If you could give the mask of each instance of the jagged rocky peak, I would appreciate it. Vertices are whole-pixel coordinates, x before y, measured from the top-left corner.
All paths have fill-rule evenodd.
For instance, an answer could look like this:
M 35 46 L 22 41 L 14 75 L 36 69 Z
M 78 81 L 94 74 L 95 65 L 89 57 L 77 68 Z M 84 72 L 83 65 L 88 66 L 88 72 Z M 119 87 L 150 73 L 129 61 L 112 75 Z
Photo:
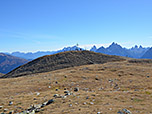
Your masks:
M 139 48 L 143 48 L 140 44 Z
M 83 50 L 83 49 L 77 46 L 72 46 L 74 47 L 65 47 L 60 51 L 70 51 L 79 50 Z
M 122 48 L 120 45 L 114 42 L 106 49 L 112 49 L 113 50 L 117 48 Z
M 135 44 L 135 48 L 138 48 L 137 44 L 136 46 Z
M 96 52 L 97 48 L 95 45 L 89 50 L 92 51 Z
M 115 47 L 113 46 L 117 47 L 115 46 L 120 47 L 122 47 L 120 45 L 114 42 L 108 47 Z

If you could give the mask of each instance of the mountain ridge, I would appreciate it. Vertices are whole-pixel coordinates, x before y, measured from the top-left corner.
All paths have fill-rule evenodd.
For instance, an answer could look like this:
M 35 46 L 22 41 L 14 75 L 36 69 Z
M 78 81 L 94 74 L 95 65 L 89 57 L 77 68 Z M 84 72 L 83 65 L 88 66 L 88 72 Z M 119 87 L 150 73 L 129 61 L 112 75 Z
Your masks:
M 99 53 L 102 53 L 110 55 L 114 55 L 127 57 L 136 58 L 143 58 L 142 56 L 151 48 L 149 47 L 145 48 L 145 47 L 135 45 L 134 47 L 130 48 L 126 49 L 128 48 L 123 48 L 122 46 L 117 43 L 114 42 L 106 48 L 102 46 L 98 48 L 95 45 L 89 50 L 92 51 Z M 9 53 L 11 55 L 22 58 L 29 60 L 32 60 L 42 56 L 53 54 L 54 54 L 66 51 L 79 50 L 86 50 L 77 46 L 79 45 L 74 45 L 76 46 L 69 47 L 65 47 L 62 49 L 55 51 L 39 51 L 34 53 L 30 52 L 26 53 L 19 52 L 15 52 Z

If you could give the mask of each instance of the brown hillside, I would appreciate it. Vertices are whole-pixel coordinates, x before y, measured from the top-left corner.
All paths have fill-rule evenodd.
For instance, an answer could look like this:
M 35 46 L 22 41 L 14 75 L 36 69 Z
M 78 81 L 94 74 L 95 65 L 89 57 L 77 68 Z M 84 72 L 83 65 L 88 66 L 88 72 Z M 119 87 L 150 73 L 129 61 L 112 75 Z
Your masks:
M 102 54 L 89 51 L 70 51 L 68 52 L 64 52 L 52 55 L 46 56 L 41 57 L 30 62 L 24 65 L 17 68 L 4 76 L 2 77 L 4 78 L 13 77 L 17 77 L 25 75 L 29 75 L 30 74 L 46 72 L 60 69 L 72 67 L 77 66 L 93 64 L 102 64 L 108 62 L 118 61 L 122 61 L 125 60 L 124 58 L 116 56 L 113 56 Z
M 18 113 L 26 110 L 32 105 L 37 106 L 35 105 L 41 104 L 51 99 L 54 99 L 54 103 L 41 108 L 41 109 L 37 114 L 98 114 L 118 114 L 117 112 L 123 109 L 129 110 L 134 114 L 152 114 L 152 79 L 152 63 L 142 62 L 144 63 L 138 62 L 140 63 L 133 62 L 122 61 L 118 62 L 110 62 L 102 64 L 93 64 L 67 68 L 43 73 L 39 73 L 25 76 L 17 78 L 10 78 L 0 79 L 0 106 L 4 106 L 0 110 L 1 114 L 2 112 L 7 114 L 14 109 L 14 113 Z M 65 91 L 69 91 L 71 94 L 65 97 Z M 75 87 L 79 87 L 79 91 L 75 92 L 74 89 Z M 12 105 L 8 105 L 11 100 L 13 103 Z M 60 97 L 52 97 L 55 95 L 62 96 Z M 4 109 L 8 109 L 8 111 L 4 112 Z

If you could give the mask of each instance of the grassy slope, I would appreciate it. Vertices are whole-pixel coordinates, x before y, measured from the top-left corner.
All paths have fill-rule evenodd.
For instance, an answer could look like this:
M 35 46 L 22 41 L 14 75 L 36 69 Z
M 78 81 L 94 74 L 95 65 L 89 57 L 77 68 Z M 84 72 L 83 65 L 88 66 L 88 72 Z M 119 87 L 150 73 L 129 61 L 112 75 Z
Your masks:
M 120 62 L 111 62 L 103 64 L 96 64 L 80 66 L 58 70 L 50 72 L 35 74 L 28 75 L 24 77 L 3 79 L 0 79 L 0 105 L 3 105 L 5 107 L 0 110 L 1 113 L 4 108 L 7 108 L 10 110 L 15 110 L 18 112 L 27 108 L 32 104 L 38 104 L 53 98 L 53 94 L 64 94 L 64 88 L 72 92 L 74 87 L 79 87 L 80 91 L 75 93 L 76 96 L 71 95 L 64 99 L 59 98 L 55 99 L 55 103 L 54 103 L 43 108 L 45 110 L 37 114 L 41 114 L 84 114 L 102 112 L 102 114 L 116 114 L 120 109 L 126 108 L 130 110 L 134 114 L 148 114 L 152 113 L 151 111 L 152 103 L 151 104 L 152 98 L 152 63 L 136 62 L 130 62 L 124 61 Z M 15 103 L 10 107 L 7 102 L 12 101 Z M 114 88 L 116 84 L 121 88 L 118 91 Z M 35 92 L 39 92 L 40 94 L 38 97 Z M 72 107 L 69 107 L 69 104 L 72 104 Z M 58 84 L 54 83 L 58 80 Z M 101 86 L 104 90 L 100 90 Z M 55 89 L 59 89 L 59 91 L 55 91 Z M 88 95 L 89 99 L 85 99 Z M 90 104 L 91 101 L 95 104 Z M 49 85 L 52 88 L 48 88 Z M 84 106 L 84 101 L 86 103 Z M 113 82 L 110 81 L 113 80 Z

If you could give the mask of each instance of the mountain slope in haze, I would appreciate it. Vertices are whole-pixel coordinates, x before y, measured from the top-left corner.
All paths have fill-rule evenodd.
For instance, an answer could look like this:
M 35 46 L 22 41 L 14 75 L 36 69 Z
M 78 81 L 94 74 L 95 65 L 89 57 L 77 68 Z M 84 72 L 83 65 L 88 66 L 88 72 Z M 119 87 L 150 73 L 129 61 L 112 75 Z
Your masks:
M 136 44 L 135 47 L 130 48 L 132 49 L 127 49 L 127 50 L 131 57 L 136 58 L 142 58 L 142 56 L 151 48 L 147 47 L 149 48 L 145 48 L 140 45 L 139 48 Z
M 49 55 L 55 53 L 52 51 L 53 52 L 49 51 L 43 52 L 41 51 L 39 51 L 34 53 L 30 52 L 26 53 L 20 52 L 14 52 L 10 54 L 10 55 L 22 58 L 29 60 L 32 60 L 45 55 Z
M 147 59 L 152 59 L 152 48 L 150 48 L 142 57 L 142 58 Z
M 4 75 L 5 74 L 0 73 L 0 77 Z
M 0 73 L 8 73 L 9 72 L 15 68 L 28 62 L 27 60 L 16 57 L 9 55 L 1 53 L 0 54 Z
M 81 48 L 80 48 L 77 46 L 73 46 L 71 47 L 64 47 L 63 49 L 55 51 L 39 51 L 34 53 L 30 52 L 26 53 L 18 52 L 14 52 L 10 54 L 10 55 L 22 58 L 29 60 L 32 60 L 42 56 L 54 54 L 67 51 L 81 50 L 85 50 Z
M 102 54 L 89 51 L 67 51 L 69 52 L 64 52 L 52 55 L 44 56 L 34 60 L 26 64 L 15 69 L 4 76 L 3 77 L 3 78 L 16 77 L 17 77 L 30 74 L 45 72 L 61 69 L 66 68 L 77 66 L 93 64 L 100 64 L 108 62 L 117 61 L 121 61 L 125 60 L 124 58 L 116 56 L 113 56 Z
M 108 52 L 107 54 L 114 55 L 122 56 L 126 57 L 130 57 L 129 53 L 127 52 L 125 48 L 123 48 L 119 45 L 118 44 L 113 42 L 108 48 L 106 48 Z
M 103 46 L 97 49 L 95 52 L 102 53 L 110 55 L 114 55 L 128 57 L 132 57 L 130 55 L 125 48 L 123 48 L 119 45 L 118 44 L 113 42 L 109 47 L 105 48 Z
M 124 48 L 120 45 L 114 42 L 109 46 L 110 47 L 105 48 L 102 46 L 97 49 L 91 48 L 91 51 L 98 52 L 98 53 L 102 53 L 110 55 L 114 55 L 127 57 L 136 58 L 142 58 L 142 57 L 149 48 L 150 47 L 145 48 L 141 46 L 138 47 L 136 44 L 135 47 L 129 48 L 131 49 Z

